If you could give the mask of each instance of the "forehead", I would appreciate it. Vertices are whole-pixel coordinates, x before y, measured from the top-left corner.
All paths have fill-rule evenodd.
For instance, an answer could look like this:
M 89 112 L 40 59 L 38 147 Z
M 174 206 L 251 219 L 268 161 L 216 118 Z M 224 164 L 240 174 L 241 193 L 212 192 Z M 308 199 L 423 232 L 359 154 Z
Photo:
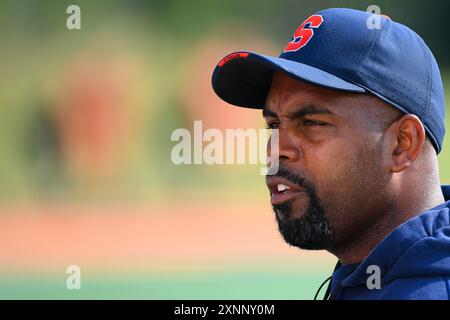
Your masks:
M 274 113 L 278 115 L 289 114 L 294 109 L 297 111 L 303 107 L 311 109 L 315 108 L 318 110 L 325 109 L 329 111 L 333 114 L 348 118 L 355 118 L 361 116 L 366 118 L 373 108 L 368 94 L 352 93 L 322 87 L 297 80 L 280 73 L 275 73 L 273 77 L 270 90 L 267 97 L 263 114 L 266 115 Z

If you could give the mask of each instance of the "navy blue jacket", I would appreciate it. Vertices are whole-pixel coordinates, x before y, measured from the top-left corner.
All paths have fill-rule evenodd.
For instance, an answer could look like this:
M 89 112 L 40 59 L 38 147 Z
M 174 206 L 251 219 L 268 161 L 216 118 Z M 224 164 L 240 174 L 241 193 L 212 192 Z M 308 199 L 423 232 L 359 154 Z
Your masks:
M 450 299 L 450 186 L 442 186 L 444 197 L 446 202 L 410 219 L 398 227 L 377 245 L 363 262 L 357 265 L 347 265 L 338 267 L 332 275 L 331 290 L 331 299 Z M 367 281 L 372 288 L 376 283 L 372 276 L 376 273 L 368 266 L 379 266 L 380 289 L 368 289 Z

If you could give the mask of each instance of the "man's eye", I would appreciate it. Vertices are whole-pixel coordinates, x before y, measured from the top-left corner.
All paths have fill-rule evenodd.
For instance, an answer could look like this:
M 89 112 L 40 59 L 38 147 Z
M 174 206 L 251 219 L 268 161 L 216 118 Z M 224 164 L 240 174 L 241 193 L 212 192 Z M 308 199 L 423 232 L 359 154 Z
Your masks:
M 307 119 L 303 121 L 303 125 L 308 127 L 315 126 L 322 126 L 326 125 L 326 123 L 318 121 L 312 120 L 307 120 Z
M 277 129 L 279 126 L 279 124 L 274 122 L 270 122 L 272 123 L 267 123 L 266 125 L 266 129 Z

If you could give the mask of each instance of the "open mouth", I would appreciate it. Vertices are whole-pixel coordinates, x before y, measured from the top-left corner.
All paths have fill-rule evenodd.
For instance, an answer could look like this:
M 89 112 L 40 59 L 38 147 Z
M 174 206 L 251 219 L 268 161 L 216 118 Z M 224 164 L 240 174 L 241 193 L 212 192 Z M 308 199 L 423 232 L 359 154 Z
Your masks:
M 271 196 L 271 201 L 272 205 L 277 205 L 290 200 L 297 196 L 306 194 L 305 189 L 301 187 L 291 183 L 283 178 L 274 176 L 267 178 L 266 183 L 269 189 Z

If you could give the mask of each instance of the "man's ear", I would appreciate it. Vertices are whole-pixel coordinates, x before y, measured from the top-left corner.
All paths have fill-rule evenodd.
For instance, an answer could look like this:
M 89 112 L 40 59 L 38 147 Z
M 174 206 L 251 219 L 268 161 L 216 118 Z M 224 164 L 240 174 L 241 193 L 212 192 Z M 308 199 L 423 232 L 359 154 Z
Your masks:
M 402 171 L 415 161 L 420 154 L 426 138 L 424 126 L 418 117 L 412 114 L 406 114 L 393 122 L 386 130 L 383 142 L 383 152 L 388 162 L 387 164 L 391 172 L 397 173 Z

